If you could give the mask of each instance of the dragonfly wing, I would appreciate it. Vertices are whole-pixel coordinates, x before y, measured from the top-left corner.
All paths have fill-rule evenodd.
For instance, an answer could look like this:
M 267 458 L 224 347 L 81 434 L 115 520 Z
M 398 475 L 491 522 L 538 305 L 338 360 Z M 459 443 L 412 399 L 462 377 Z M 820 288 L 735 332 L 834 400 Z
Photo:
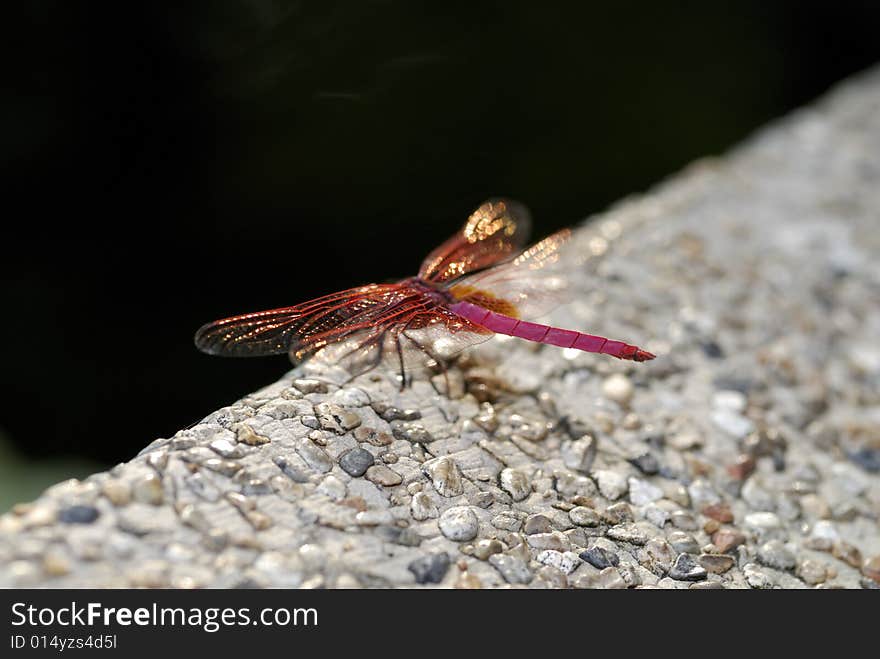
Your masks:
M 355 375 L 389 359 L 398 364 L 404 360 L 408 369 L 433 361 L 443 360 L 468 347 L 491 337 L 493 333 L 455 314 L 422 290 L 403 282 L 395 284 L 370 285 L 333 294 L 296 306 L 236 316 L 205 325 L 196 334 L 195 341 L 200 350 L 216 355 L 235 356 L 256 356 L 288 353 L 296 363 L 314 355 L 325 361 L 338 363 Z
M 419 278 L 436 283 L 449 281 L 502 262 L 515 256 L 522 248 L 528 238 L 531 223 L 528 211 L 524 206 L 514 201 L 502 199 L 493 199 L 482 204 L 469 218 L 461 230 L 428 255 L 420 267 Z
M 201 351 L 215 355 L 242 357 L 281 354 L 289 352 L 299 360 L 320 347 L 320 336 L 329 341 L 330 335 L 336 335 L 337 339 L 361 320 L 389 305 L 396 298 L 403 294 L 398 284 L 385 285 L 371 285 L 350 289 L 329 295 L 295 306 L 240 315 L 212 322 L 201 327 L 195 335 L 195 344 Z
M 450 287 L 449 291 L 457 301 L 467 301 L 500 313 L 522 319 L 538 318 L 568 299 L 569 293 L 568 281 L 560 262 L 560 250 L 571 238 L 571 230 L 565 229 L 548 237 L 525 250 L 514 259 L 455 281 Z

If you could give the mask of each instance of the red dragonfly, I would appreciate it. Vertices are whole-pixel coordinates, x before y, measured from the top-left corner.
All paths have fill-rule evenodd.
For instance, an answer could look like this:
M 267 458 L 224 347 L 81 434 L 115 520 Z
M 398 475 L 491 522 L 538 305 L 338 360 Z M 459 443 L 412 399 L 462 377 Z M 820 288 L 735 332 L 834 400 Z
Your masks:
M 338 292 L 294 306 L 240 315 L 205 324 L 195 334 L 195 345 L 205 353 L 228 356 L 260 356 L 288 353 L 296 363 L 320 352 L 347 367 L 353 377 L 378 366 L 386 356 L 396 357 L 403 386 L 406 382 L 405 364 L 442 363 L 467 347 L 484 341 L 498 333 L 546 344 L 642 362 L 656 355 L 624 342 L 523 320 L 541 315 L 557 304 L 566 282 L 551 267 L 558 261 L 560 249 L 572 235 L 567 228 L 524 250 L 530 223 L 527 209 L 511 200 L 498 199 L 485 202 L 469 217 L 463 228 L 426 257 L 417 276 L 386 284 L 371 284 Z

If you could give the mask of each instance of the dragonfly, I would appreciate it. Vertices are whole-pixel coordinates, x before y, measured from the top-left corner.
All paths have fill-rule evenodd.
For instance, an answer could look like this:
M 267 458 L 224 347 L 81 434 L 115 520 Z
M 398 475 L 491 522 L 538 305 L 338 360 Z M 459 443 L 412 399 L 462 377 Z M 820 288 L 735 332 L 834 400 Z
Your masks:
M 642 362 L 653 359 L 655 355 L 632 344 L 572 330 L 531 322 L 564 301 L 568 280 L 559 271 L 560 250 L 573 236 L 566 228 L 526 248 L 531 221 L 527 208 L 509 199 L 491 199 L 477 208 L 459 231 L 431 252 L 422 263 L 417 276 L 390 283 L 365 285 L 333 293 L 298 305 L 238 315 L 205 324 L 194 334 L 196 347 L 207 354 L 237 357 L 288 354 L 295 364 L 319 355 L 346 368 L 353 378 L 389 361 L 399 372 L 402 389 L 407 381 L 407 365 L 443 365 L 466 348 L 500 334 L 544 344 Z

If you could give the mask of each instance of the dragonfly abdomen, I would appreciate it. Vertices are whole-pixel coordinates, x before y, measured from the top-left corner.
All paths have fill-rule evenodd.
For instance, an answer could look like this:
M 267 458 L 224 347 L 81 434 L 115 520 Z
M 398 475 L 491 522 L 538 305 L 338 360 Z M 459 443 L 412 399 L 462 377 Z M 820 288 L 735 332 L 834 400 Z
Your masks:
M 653 359 L 654 355 L 635 346 L 619 341 L 610 340 L 603 337 L 521 320 L 492 311 L 464 301 L 450 305 L 450 309 L 457 314 L 491 331 L 532 341 L 561 347 L 578 349 L 587 352 L 606 354 L 622 359 L 641 361 Z

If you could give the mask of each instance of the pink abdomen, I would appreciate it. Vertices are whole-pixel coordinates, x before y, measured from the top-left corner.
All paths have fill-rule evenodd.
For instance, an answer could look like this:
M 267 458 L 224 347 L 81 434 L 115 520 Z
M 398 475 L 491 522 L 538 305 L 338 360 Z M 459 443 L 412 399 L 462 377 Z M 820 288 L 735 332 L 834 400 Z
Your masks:
M 468 302 L 458 302 L 449 306 L 452 311 L 470 321 L 494 332 L 546 344 L 567 348 L 573 348 L 588 352 L 607 354 L 618 358 L 639 361 L 648 361 L 656 356 L 629 344 L 571 330 L 557 328 L 546 325 L 522 321 L 515 318 L 494 312 Z

